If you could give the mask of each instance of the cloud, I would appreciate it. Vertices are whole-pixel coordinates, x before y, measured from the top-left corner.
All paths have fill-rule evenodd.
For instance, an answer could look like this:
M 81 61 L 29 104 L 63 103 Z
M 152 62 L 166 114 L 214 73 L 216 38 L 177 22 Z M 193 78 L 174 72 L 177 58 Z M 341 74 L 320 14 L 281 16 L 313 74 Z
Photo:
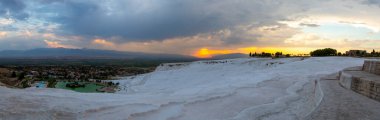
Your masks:
M 341 21 L 338 23 L 346 24 L 356 27 L 366 28 L 372 30 L 374 32 L 379 32 L 380 31 L 380 27 L 379 29 L 380 26 L 376 26 L 369 25 L 365 23 L 361 22 L 353 22 L 345 21 Z
M 241 48 L 245 48 L 253 46 L 259 47 L 274 46 L 278 45 L 279 46 L 283 45 L 283 40 L 290 37 L 294 34 L 298 33 L 299 31 L 295 29 L 282 25 L 278 25 L 277 31 L 265 30 L 261 28 L 252 28 L 248 26 L 241 26 L 232 30 L 228 29 L 222 30 L 211 34 L 207 33 L 202 33 L 194 36 L 173 38 L 160 41 L 152 41 L 140 42 L 138 41 L 115 44 L 111 47 L 97 46 L 93 46 L 91 47 L 106 49 L 141 52 L 162 53 L 170 53 L 177 54 L 192 55 L 200 57 L 204 57 L 211 56 L 215 54 L 229 53 L 242 52 L 246 53 L 246 50 L 238 50 Z M 98 40 L 100 44 L 109 40 Z M 239 29 L 247 29 L 245 32 L 241 33 L 243 31 Z M 204 54 L 207 48 L 208 55 Z M 237 39 L 231 39 L 235 37 Z M 242 35 L 239 37 L 237 36 Z
M 364 4 L 373 5 L 380 5 L 380 1 L 378 0 L 364 0 L 363 2 Z
M 0 31 L 6 32 L 5 36 L 0 34 L 0 39 L 4 45 L 0 45 L 1 49 L 11 48 L 15 49 L 18 47 L 10 47 L 4 46 L 12 44 L 21 48 L 34 48 L 27 44 L 32 43 L 37 47 L 68 47 L 89 48 L 108 49 L 128 51 L 163 53 L 172 53 L 192 55 L 203 49 L 238 52 L 245 48 L 255 48 L 266 51 L 271 48 L 309 47 L 313 48 L 327 46 L 337 42 L 343 47 L 352 46 L 348 42 L 354 43 L 356 38 L 351 38 L 346 42 L 338 36 L 348 36 L 347 29 L 340 30 L 337 38 L 329 38 L 316 32 L 323 33 L 323 31 L 335 30 L 337 25 L 343 28 L 350 26 L 360 29 L 355 35 L 361 37 L 365 35 L 358 35 L 366 32 L 366 35 L 371 36 L 371 40 L 380 39 L 378 31 L 380 27 L 378 12 L 380 7 L 376 6 L 379 2 L 372 0 L 316 0 L 312 1 L 308 0 L 171 0 L 167 1 L 157 0 L 54 0 L 35 0 L 31 1 L 15 0 L 1 0 L 0 5 Z M 372 30 L 371 34 L 367 35 L 368 29 Z M 304 32 L 308 30 L 315 34 Z
M 115 44 L 104 39 L 94 39 L 92 42 L 92 44 L 97 45 L 101 45 L 101 47 L 114 47 L 115 45 Z
M 7 32 L 1 31 L 0 32 L 0 38 L 5 37 L 7 34 Z
M 305 23 L 301 23 L 298 25 L 302 26 L 311 27 L 319 27 L 321 25 L 315 24 Z
M 65 45 L 57 41 L 53 41 L 45 40 L 44 41 L 47 45 L 47 47 L 52 48 L 77 48 L 77 47 L 69 45 Z
M 25 7 L 20 7 L 19 12 L 27 11 L 30 14 L 29 21 L 19 21 L 14 25 L 7 26 L 13 28 L 22 29 L 22 31 L 34 31 L 42 34 L 47 32 L 62 36 L 79 36 L 84 38 L 79 46 L 88 47 L 99 46 L 101 42 L 94 44 L 93 39 L 102 39 L 108 42 L 120 44 L 134 42 L 167 41 L 171 39 L 186 38 L 192 38 L 199 35 L 218 38 L 219 46 L 234 46 L 247 43 L 251 44 L 256 42 L 262 34 L 258 33 L 254 33 L 250 30 L 265 26 L 278 26 L 278 21 L 282 19 L 286 19 L 287 14 L 301 10 L 305 8 L 294 7 L 290 8 L 284 7 L 290 5 L 294 0 L 285 1 L 266 0 L 268 1 L 254 0 L 239 0 L 235 1 L 225 0 L 194 0 L 190 1 L 176 0 L 169 1 L 153 0 L 127 0 L 123 1 L 117 0 L 98 1 L 86 0 L 79 1 L 73 0 L 66 0 L 62 1 L 58 0 L 51 1 L 47 0 L 27 1 L 29 2 L 17 1 Z M 211 43 L 207 46 L 216 46 L 215 43 Z M 274 30 L 278 28 L 266 28 Z
M 36 31 L 30 30 L 26 30 L 22 31 L 0 31 L 0 50 L 21 50 L 37 48 L 41 48 L 50 47 L 55 48 L 59 47 L 68 48 L 81 48 L 87 44 L 85 40 L 84 42 L 81 37 L 75 36 L 58 36 L 52 33 L 40 33 Z
M 0 3 L 0 16 L 6 17 L 9 18 L 13 18 L 21 20 L 27 19 L 29 15 L 23 10 L 27 7 L 26 6 L 22 0 L 1 0 Z
M 228 0 L 193 0 L 189 1 L 177 0 L 166 1 L 158 0 L 130 0 L 122 1 L 118 0 L 98 1 L 82 1 L 66 0 L 68 1 L 46 5 L 40 8 L 40 11 L 44 11 L 45 9 L 54 10 L 56 14 L 49 16 L 50 19 L 61 24 L 63 30 L 62 34 L 80 35 L 87 36 L 97 36 L 105 38 L 118 36 L 127 41 L 138 41 L 161 40 L 170 38 L 192 36 L 201 33 L 213 32 L 243 24 L 248 24 L 254 21 L 258 25 L 275 23 L 277 19 L 281 19 L 283 16 L 273 14 L 279 4 L 275 4 L 270 1 L 265 1 L 255 0 L 251 1 L 245 0 L 232 1 Z
M 1 19 L 0 20 L 0 24 L 1 26 L 8 25 L 9 25 L 15 22 L 15 20 L 8 18 L 3 18 Z

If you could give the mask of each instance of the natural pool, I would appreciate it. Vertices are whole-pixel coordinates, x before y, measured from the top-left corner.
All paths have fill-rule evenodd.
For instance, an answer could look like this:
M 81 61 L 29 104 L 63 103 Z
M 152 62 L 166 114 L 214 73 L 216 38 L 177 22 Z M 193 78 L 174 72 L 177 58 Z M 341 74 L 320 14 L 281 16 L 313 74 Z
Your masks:
M 99 92 L 97 91 L 96 90 L 96 89 L 104 87 L 105 86 L 101 85 L 94 83 L 82 82 L 78 82 L 81 84 L 85 84 L 85 87 L 71 88 L 66 87 L 66 84 L 71 83 L 73 82 L 56 82 L 58 83 L 54 86 L 57 88 L 65 89 L 70 90 L 72 90 L 78 92 L 90 93 Z

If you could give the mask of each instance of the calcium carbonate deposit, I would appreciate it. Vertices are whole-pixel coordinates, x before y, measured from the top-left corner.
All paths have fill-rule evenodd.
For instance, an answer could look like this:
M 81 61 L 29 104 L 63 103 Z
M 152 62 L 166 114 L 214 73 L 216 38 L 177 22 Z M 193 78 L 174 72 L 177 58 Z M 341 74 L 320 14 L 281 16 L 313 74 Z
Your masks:
M 363 64 L 363 59 L 343 57 L 319 57 L 306 59 L 298 58 L 270 59 L 260 58 L 249 58 L 207 61 L 199 61 L 188 63 L 162 64 L 154 72 L 136 76 L 126 77 L 122 80 L 112 81 L 120 83 L 120 90 L 116 93 L 111 94 L 101 93 L 81 93 L 59 89 L 37 89 L 33 88 L 25 89 L 13 89 L 0 87 L 0 118 L 9 120 L 14 119 L 74 119 L 103 120 L 107 119 L 120 120 L 212 120 L 237 120 L 260 119 L 288 119 L 292 120 L 297 119 L 302 119 L 312 112 L 320 102 L 323 97 L 319 84 L 319 78 L 325 75 L 333 73 L 348 67 L 359 66 Z

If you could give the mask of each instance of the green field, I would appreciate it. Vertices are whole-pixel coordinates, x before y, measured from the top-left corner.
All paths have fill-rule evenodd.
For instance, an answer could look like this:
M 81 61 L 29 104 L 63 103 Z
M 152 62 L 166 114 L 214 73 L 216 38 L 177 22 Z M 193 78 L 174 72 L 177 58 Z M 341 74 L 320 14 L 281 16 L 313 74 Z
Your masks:
M 76 88 L 69 88 L 65 86 L 67 85 L 65 84 L 70 83 L 72 82 L 56 82 L 58 83 L 54 86 L 57 88 L 71 90 L 78 92 L 89 93 L 99 92 L 95 90 L 104 86 L 102 85 L 101 85 L 93 83 L 85 83 L 85 87 L 83 89 L 82 87 Z

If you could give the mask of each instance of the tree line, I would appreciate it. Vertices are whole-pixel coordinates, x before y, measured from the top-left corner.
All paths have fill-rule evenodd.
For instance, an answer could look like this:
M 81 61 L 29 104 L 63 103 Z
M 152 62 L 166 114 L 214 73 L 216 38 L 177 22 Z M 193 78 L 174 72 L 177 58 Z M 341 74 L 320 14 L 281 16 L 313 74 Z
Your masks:
M 337 50 L 332 48 L 326 48 L 322 49 L 318 49 L 311 52 L 310 51 L 310 56 L 348 56 L 365 57 L 380 57 L 380 52 L 376 52 L 373 48 L 373 51 L 370 53 L 368 53 L 364 50 L 351 50 L 347 52 L 347 54 L 345 53 L 337 52 Z
M 318 49 L 310 52 L 310 56 L 316 56 L 314 57 L 323 56 L 348 56 L 365 57 L 380 57 L 380 52 L 376 52 L 374 49 L 371 53 L 368 53 L 364 50 L 352 50 L 347 52 L 347 54 L 345 53 L 337 52 L 337 50 L 332 48 L 325 48 L 323 49 Z M 272 57 L 276 58 L 285 57 L 290 57 L 290 54 L 285 54 L 285 55 L 281 52 L 277 52 L 273 54 L 272 53 L 268 53 L 264 52 L 259 53 L 253 52 L 255 53 L 250 52 L 249 55 L 251 57 Z
M 281 52 L 277 52 L 273 54 L 271 53 L 261 52 L 263 53 L 259 53 L 253 52 L 255 53 L 250 52 L 249 55 L 251 57 L 277 57 L 275 58 L 284 57 L 290 57 L 290 54 L 285 54 L 285 55 Z

